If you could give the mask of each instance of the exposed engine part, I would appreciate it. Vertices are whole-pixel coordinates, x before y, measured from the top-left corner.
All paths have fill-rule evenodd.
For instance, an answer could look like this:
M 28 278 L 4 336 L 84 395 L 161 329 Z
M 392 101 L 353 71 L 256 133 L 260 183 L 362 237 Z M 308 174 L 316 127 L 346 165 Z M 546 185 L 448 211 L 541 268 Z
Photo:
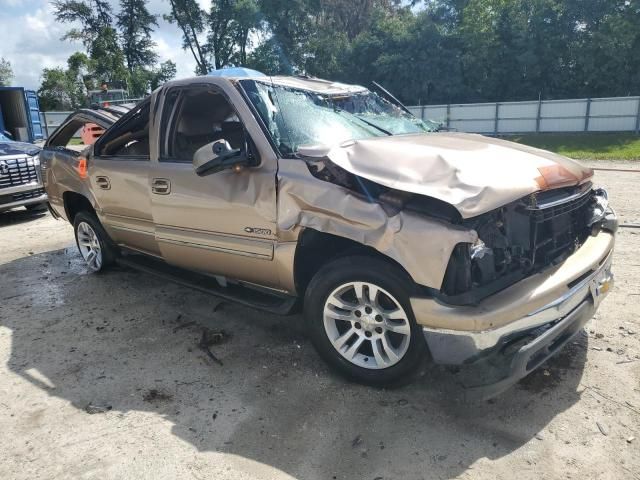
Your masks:
M 593 193 L 595 193 L 594 202 L 594 206 L 593 211 L 588 223 L 589 226 L 593 225 L 603 220 L 605 216 L 608 209 L 609 203 L 608 196 L 607 192 L 603 189 L 598 189 Z
M 353 187 L 352 180 L 353 175 L 329 161 L 324 159 L 318 160 L 307 160 L 306 162 L 310 172 L 318 179 L 339 185 L 350 189 Z
M 481 240 L 478 240 L 475 244 L 471 246 L 470 251 L 470 256 L 471 260 L 479 259 L 483 259 L 485 255 L 493 255 L 493 250 L 487 247 L 485 243 Z
M 441 291 L 451 303 L 463 304 L 474 303 L 526 277 L 564 260 L 583 244 L 594 229 L 611 229 L 616 227 L 605 222 L 609 212 L 606 192 L 601 189 L 592 189 L 591 183 L 577 187 L 571 187 L 538 193 L 477 217 L 465 220 L 462 225 L 474 229 L 478 234 L 479 241 L 464 248 L 456 248 L 450 260 Z

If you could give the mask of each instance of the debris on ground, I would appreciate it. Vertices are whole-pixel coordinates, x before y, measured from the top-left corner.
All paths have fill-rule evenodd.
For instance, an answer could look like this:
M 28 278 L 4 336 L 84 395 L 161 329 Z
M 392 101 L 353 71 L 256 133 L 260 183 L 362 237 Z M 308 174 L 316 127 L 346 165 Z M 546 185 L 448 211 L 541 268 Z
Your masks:
M 223 309 L 227 304 L 227 302 L 220 300 L 222 301 L 220 301 L 214 305 L 213 310 L 214 313 L 219 311 Z
M 218 331 L 220 332 L 213 331 L 208 328 L 204 327 L 202 331 L 202 335 L 198 347 L 204 352 L 215 362 L 221 366 L 223 366 L 223 362 L 212 353 L 210 349 L 211 346 L 219 344 L 225 341 L 228 337 L 225 331 Z
M 626 439 L 626 442 L 630 444 L 631 443 L 635 440 L 635 437 L 633 436 L 631 436 Z
M 353 440 L 352 443 L 352 447 L 354 448 L 361 444 L 362 444 L 362 435 L 358 434 Z
M 602 424 L 598 422 L 596 422 L 596 424 L 602 435 L 607 436 L 608 436 L 608 429 Z
M 167 393 L 161 391 L 157 389 L 150 389 L 142 395 L 145 402 L 152 403 L 170 401 L 173 399 L 173 396 Z
M 196 324 L 196 322 L 194 321 L 188 321 L 190 322 L 185 322 L 177 326 L 173 329 L 173 333 L 175 333 L 180 330 Z M 179 314 L 178 319 L 182 318 L 181 317 Z
M 113 409 L 111 405 L 99 405 L 91 403 L 90 403 L 84 408 L 85 412 L 91 415 L 96 414 L 105 413 Z

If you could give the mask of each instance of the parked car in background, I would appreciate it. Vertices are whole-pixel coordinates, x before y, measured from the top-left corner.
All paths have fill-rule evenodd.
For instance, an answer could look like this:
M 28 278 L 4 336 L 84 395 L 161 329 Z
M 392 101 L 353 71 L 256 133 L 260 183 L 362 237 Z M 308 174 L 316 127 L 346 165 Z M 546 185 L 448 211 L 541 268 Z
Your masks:
M 41 156 L 53 214 L 72 223 L 79 249 L 89 269 L 99 272 L 116 260 L 250 306 L 287 314 L 303 303 L 307 332 L 321 356 L 338 371 L 356 381 L 379 386 L 395 385 L 411 378 L 426 357 L 440 364 L 481 366 L 484 373 L 476 378 L 478 395 L 491 396 L 509 387 L 559 351 L 590 319 L 613 284 L 611 265 L 617 222 L 604 190 L 594 187 L 592 170 L 561 156 L 506 141 L 467 134 L 443 132 L 406 112 L 399 104 L 363 88 L 307 77 L 201 77 L 169 82 L 127 113 L 106 107 L 76 111 L 48 140 Z M 78 152 L 67 146 L 74 133 L 90 122 L 106 130 L 93 144 Z
M 41 148 L 33 144 L 13 141 L 0 132 L 0 212 L 23 206 L 29 210 L 42 210 L 46 208 L 47 195 L 44 190 L 41 173 L 39 156 Z

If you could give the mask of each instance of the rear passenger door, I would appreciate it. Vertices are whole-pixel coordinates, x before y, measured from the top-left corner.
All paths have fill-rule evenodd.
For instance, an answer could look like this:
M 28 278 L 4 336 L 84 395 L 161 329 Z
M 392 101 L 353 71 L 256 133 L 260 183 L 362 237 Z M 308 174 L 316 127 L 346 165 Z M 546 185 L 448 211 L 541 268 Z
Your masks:
M 99 209 L 98 214 L 102 223 L 111 237 L 118 244 L 153 255 L 160 255 L 155 239 L 149 188 L 149 178 L 150 166 L 149 143 L 150 100 L 146 100 L 125 115 L 96 141 L 93 156 L 88 163 L 89 167 L 88 172 L 91 184 Z
M 218 87 L 206 85 L 174 87 L 166 92 L 159 125 L 158 160 L 152 164 L 151 185 L 151 199 L 156 240 L 163 257 L 168 263 L 186 268 L 269 286 L 279 283 L 272 264 L 276 234 L 276 196 L 275 159 L 269 164 L 262 162 L 257 168 L 247 168 L 240 171 L 227 170 L 203 177 L 196 175 L 192 162 L 193 154 L 200 148 L 216 140 L 226 140 L 232 148 L 245 148 L 260 163 L 260 155 L 253 138 L 260 130 L 246 106 L 239 110 L 230 97 Z M 250 135 L 247 122 L 253 122 Z

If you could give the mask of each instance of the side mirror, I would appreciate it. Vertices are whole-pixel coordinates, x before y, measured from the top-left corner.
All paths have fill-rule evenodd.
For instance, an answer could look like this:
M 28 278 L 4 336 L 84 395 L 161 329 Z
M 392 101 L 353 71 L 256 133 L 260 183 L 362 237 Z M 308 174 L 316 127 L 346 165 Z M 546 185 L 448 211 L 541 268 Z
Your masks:
M 198 176 L 206 176 L 223 170 L 245 165 L 247 161 L 246 153 L 240 149 L 232 149 L 229 143 L 225 140 L 219 140 L 205 145 L 196 151 L 193 157 L 193 166 Z

